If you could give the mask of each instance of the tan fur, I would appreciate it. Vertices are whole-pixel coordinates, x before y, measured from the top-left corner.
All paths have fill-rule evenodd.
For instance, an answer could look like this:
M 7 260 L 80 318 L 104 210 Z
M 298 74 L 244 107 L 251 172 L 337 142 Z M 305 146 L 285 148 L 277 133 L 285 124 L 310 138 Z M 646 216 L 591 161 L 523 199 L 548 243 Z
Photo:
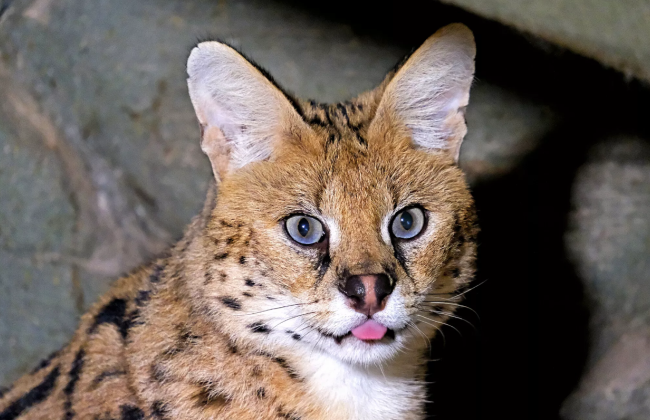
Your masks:
M 389 92 L 396 90 L 396 81 L 413 64 L 410 60 L 395 73 L 391 73 L 380 87 L 351 101 L 332 105 L 298 102 L 300 116 L 274 87 L 250 66 L 257 81 L 281 104 L 277 124 L 255 128 L 270 139 L 269 155 L 236 168 L 229 156 L 235 146 L 219 127 L 211 127 L 198 104 L 197 113 L 203 128 L 203 147 L 211 159 L 219 185 L 210 190 L 203 213 L 193 221 L 182 240 L 165 255 L 122 278 L 84 315 L 72 341 L 39 370 L 20 379 L 0 400 L 0 418 L 51 419 L 314 419 L 355 418 L 347 411 L 314 392 L 309 361 L 298 348 L 316 337 L 311 352 L 325 352 L 318 346 L 335 345 L 329 329 L 330 308 L 343 272 L 352 275 L 392 271 L 411 323 L 398 332 L 408 345 L 380 360 L 386 381 L 402 381 L 406 394 L 402 419 L 422 419 L 425 397 L 423 358 L 427 343 L 419 334 L 432 337 L 458 305 L 458 293 L 471 281 L 474 271 L 476 224 L 472 198 L 455 160 L 464 129 L 455 108 L 450 116 L 451 142 L 448 151 L 416 145 Z M 293 213 L 315 214 L 336 222 L 337 232 L 331 232 L 329 262 L 323 261 L 323 251 L 296 246 L 283 231 L 282 219 Z M 402 258 L 381 232 L 386 215 L 406 204 L 418 204 L 430 212 L 429 232 L 422 238 L 401 248 Z M 285 331 L 293 319 L 281 322 L 272 318 L 274 309 L 291 301 L 301 329 Z M 451 33 L 473 45 L 469 31 L 456 25 L 438 34 Z M 375 365 L 342 361 L 352 371 L 370 375 Z M 48 391 L 34 401 L 35 390 Z

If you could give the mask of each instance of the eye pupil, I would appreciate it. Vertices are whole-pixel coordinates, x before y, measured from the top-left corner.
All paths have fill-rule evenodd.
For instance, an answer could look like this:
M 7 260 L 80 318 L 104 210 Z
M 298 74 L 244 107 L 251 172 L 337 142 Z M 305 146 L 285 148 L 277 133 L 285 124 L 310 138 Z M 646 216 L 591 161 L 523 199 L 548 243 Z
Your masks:
M 400 218 L 400 223 L 403 228 L 407 231 L 411 229 L 413 225 L 413 216 L 409 213 L 411 212 L 403 212 Z
M 309 222 L 306 218 L 302 218 L 298 223 L 297 229 L 299 234 L 305 238 L 308 234 L 310 230 L 310 224 Z

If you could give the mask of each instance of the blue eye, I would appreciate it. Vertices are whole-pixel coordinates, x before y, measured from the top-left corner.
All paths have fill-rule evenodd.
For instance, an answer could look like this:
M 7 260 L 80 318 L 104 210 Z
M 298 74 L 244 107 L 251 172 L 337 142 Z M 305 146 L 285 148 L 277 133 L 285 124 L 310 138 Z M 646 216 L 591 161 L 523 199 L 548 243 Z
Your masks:
M 425 217 L 423 211 L 419 208 L 413 207 L 404 210 L 397 214 L 392 222 L 391 229 L 394 236 L 401 239 L 411 239 L 420 233 L 424 227 Z
M 321 241 L 325 236 L 323 225 L 315 218 L 304 215 L 296 215 L 288 218 L 285 223 L 286 231 L 293 240 L 303 245 L 312 245 Z

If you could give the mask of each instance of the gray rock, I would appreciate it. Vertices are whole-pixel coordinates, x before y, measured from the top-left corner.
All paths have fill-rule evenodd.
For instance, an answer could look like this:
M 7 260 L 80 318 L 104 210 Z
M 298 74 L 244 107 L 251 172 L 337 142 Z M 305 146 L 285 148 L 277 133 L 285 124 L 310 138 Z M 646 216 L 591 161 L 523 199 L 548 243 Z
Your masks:
M 574 186 L 573 200 L 575 209 L 570 216 L 570 226 L 566 236 L 567 247 L 584 284 L 591 312 L 590 331 L 590 356 L 586 366 L 586 372 L 578 389 L 564 404 L 562 414 L 567 419 L 650 419 L 650 300 L 650 196 L 650 145 L 644 140 L 622 136 L 608 140 L 593 148 L 588 161 L 578 172 Z
M 503 0 L 441 0 L 459 6 L 478 14 L 514 27 L 527 33 L 531 33 L 553 43 L 595 59 L 628 75 L 650 81 L 650 47 L 646 41 L 650 36 L 650 26 L 648 20 L 650 5 L 646 0 L 550 0 L 534 2 L 527 2 Z

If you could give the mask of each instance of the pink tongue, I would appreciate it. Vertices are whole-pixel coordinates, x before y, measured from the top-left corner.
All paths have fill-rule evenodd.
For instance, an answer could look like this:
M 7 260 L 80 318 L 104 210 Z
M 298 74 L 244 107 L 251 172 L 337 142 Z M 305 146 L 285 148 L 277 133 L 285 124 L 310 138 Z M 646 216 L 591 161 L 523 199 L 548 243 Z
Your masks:
M 378 340 L 382 339 L 385 334 L 388 328 L 384 326 L 371 319 L 370 319 L 363 324 L 351 330 L 352 334 L 359 339 L 364 340 Z

